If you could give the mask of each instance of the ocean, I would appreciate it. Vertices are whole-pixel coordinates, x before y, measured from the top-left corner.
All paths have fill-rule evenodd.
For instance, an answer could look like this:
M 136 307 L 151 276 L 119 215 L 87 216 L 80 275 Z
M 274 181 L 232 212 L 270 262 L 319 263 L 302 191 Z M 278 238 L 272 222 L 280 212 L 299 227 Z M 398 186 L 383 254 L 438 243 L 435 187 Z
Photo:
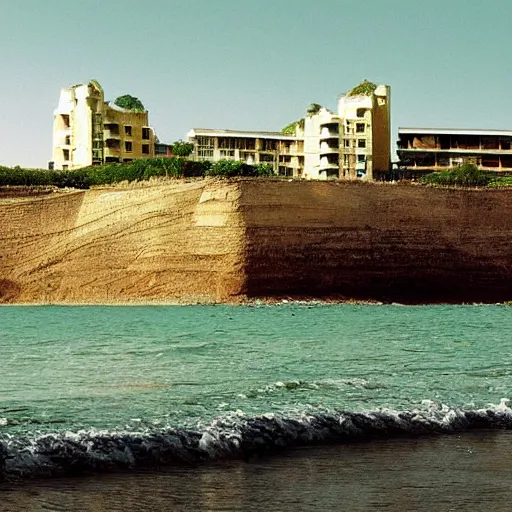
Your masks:
M 509 510 L 511 497 L 512 411 L 508 405 L 512 359 L 512 308 L 498 305 L 424 306 L 285 303 L 271 306 L 257 303 L 249 306 L 9 306 L 0 308 L 0 480 L 0 511 L 7 511 L 283 510 Z

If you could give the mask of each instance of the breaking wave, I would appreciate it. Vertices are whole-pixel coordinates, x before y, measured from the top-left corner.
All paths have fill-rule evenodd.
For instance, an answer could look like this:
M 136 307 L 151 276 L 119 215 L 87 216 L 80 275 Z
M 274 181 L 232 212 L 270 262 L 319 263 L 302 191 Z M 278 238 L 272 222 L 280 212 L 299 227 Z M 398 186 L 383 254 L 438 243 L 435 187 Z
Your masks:
M 512 410 L 508 405 L 509 400 L 503 398 L 499 404 L 480 409 L 457 409 L 425 400 L 417 410 L 405 411 L 382 409 L 373 411 L 351 412 L 344 411 L 308 412 L 293 415 L 267 414 L 251 417 L 245 416 L 242 412 L 232 413 L 218 418 L 206 426 L 195 429 L 142 429 L 138 431 L 104 431 L 92 429 L 74 432 L 66 431 L 43 435 L 14 435 L 4 434 L 0 436 L 0 480 L 14 480 L 22 478 L 74 475 L 93 472 L 124 470 L 146 467 L 205 462 L 222 459 L 244 459 L 277 451 L 284 448 L 317 444 L 339 443 L 372 439 L 439 434 L 459 433 L 473 429 L 512 429 Z

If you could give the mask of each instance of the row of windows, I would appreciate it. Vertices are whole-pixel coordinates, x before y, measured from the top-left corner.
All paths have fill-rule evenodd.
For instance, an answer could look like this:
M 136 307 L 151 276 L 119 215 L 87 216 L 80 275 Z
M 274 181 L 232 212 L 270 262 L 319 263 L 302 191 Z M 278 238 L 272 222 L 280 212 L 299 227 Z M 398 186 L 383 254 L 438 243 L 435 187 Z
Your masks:
M 62 149 L 62 156 L 64 161 L 69 161 L 71 156 L 70 149 Z M 133 144 L 129 141 L 124 142 L 124 148 L 126 152 L 133 152 Z M 142 144 L 141 149 L 142 154 L 150 154 L 150 144 Z M 105 147 L 112 149 L 121 149 L 117 146 L 108 145 Z
M 357 142 L 357 147 L 360 148 L 366 148 L 366 139 L 358 139 Z M 348 148 L 352 147 L 351 142 L 349 139 L 345 139 L 344 142 L 344 147 L 347 148 Z
M 110 132 L 113 135 L 119 135 L 119 125 L 115 123 L 106 123 L 105 126 Z M 150 127 L 142 127 L 142 140 L 150 140 Z M 124 125 L 124 132 L 125 136 L 132 137 L 133 135 L 133 127 L 130 125 Z
M 363 154 L 356 155 L 357 158 L 356 159 L 358 163 L 362 163 L 367 161 L 367 156 Z M 348 155 L 344 155 L 344 164 L 347 165 L 350 163 L 350 156 Z

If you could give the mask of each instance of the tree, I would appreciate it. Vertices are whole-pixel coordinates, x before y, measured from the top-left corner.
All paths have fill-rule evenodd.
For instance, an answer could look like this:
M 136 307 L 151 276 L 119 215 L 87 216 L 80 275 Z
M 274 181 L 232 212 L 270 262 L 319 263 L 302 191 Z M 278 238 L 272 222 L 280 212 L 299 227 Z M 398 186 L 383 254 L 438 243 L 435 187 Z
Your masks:
M 308 107 L 307 112 L 308 114 L 313 115 L 317 114 L 322 108 L 321 104 L 313 103 Z
M 136 112 L 146 112 L 145 108 L 141 101 L 137 98 L 133 96 L 127 94 L 119 97 L 114 101 L 114 104 L 122 108 Z
M 180 157 L 188 157 L 194 150 L 194 143 L 186 142 L 182 140 L 179 140 L 174 142 L 171 146 L 171 151 L 173 155 Z
M 301 128 L 299 129 L 304 129 L 304 125 L 305 121 L 303 117 L 299 120 L 293 122 L 284 127 L 281 131 L 282 134 L 295 136 L 296 134 L 297 127 Z
M 349 97 L 352 96 L 359 96 L 357 95 L 371 96 L 377 88 L 377 85 L 365 79 L 360 84 L 356 86 L 345 95 Z

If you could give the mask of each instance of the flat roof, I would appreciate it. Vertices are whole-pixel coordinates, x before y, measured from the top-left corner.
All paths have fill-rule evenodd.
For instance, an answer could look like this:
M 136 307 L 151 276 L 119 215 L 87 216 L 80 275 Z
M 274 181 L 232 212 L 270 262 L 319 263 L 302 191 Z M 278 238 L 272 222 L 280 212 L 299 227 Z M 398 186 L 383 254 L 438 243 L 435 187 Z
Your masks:
M 279 132 L 253 131 L 227 130 L 219 129 L 215 129 L 193 128 L 186 134 L 190 137 L 201 136 L 212 136 L 235 137 L 273 139 L 293 141 L 298 140 L 297 136 L 285 135 Z
M 405 128 L 398 127 L 398 134 L 415 134 L 438 135 L 480 135 L 487 136 L 485 135 L 494 136 L 512 136 L 512 130 L 491 130 L 469 129 L 432 128 L 417 128 L 403 127 Z

